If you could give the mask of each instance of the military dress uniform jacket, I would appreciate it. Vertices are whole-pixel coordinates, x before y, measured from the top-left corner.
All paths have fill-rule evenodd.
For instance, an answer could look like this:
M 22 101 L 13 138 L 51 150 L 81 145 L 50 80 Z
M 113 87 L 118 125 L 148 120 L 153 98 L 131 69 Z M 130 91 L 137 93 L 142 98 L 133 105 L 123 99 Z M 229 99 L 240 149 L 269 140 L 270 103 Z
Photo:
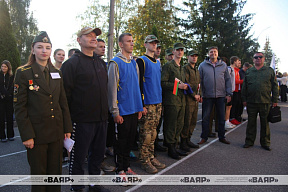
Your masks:
M 200 82 L 200 74 L 196 66 L 193 68 L 189 63 L 185 65 L 184 66 L 185 78 L 187 83 L 189 84 L 193 92 L 192 94 L 186 95 L 186 105 L 192 104 L 193 101 L 197 101 L 195 99 L 195 95 L 201 95 L 201 90 L 199 86 Z M 199 92 L 198 94 L 198 90 L 199 88 Z
M 161 78 L 162 93 L 163 105 L 167 105 L 184 106 L 186 105 L 185 99 L 184 90 L 178 88 L 178 91 L 177 96 L 173 94 L 174 83 L 175 81 L 175 77 L 179 79 L 180 81 L 185 82 L 185 76 L 183 66 L 179 66 L 174 62 L 176 61 L 172 60 L 164 65 L 162 69 Z
M 65 93 L 61 71 L 57 70 L 52 64 L 49 64 L 49 74 L 54 73 L 57 78 L 52 78 L 50 74 L 50 86 L 47 85 L 44 75 L 37 63 L 33 63 L 32 65 L 26 65 L 17 69 L 15 77 L 14 94 L 14 103 L 15 115 L 22 141 L 25 141 L 33 138 L 35 144 L 45 144 L 54 142 L 60 139 L 64 139 L 64 133 L 72 132 L 72 125 L 69 110 Z
M 270 67 L 263 66 L 262 68 L 258 70 L 254 67 L 250 68 L 246 72 L 245 78 L 243 83 L 241 93 L 243 102 L 252 103 L 265 103 L 267 104 L 272 102 L 273 103 L 277 103 L 278 93 L 278 85 L 275 77 L 275 73 L 273 69 Z M 271 96 L 271 91 L 272 93 L 272 99 Z

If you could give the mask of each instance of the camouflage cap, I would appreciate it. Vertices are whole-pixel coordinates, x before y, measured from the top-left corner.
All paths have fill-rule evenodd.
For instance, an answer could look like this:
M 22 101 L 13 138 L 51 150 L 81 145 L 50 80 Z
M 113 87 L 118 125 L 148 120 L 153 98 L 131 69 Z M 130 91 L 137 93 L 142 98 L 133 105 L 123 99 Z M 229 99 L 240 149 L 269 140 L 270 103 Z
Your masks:
M 50 43 L 52 46 L 52 44 L 48 35 L 46 31 L 42 31 L 36 36 L 35 37 L 32 43 L 41 42 L 46 43 Z
M 81 29 L 77 34 L 78 37 L 82 37 L 80 36 L 88 34 L 91 32 L 93 32 L 97 35 L 95 36 L 98 36 L 103 32 L 98 28 L 85 27 Z
M 174 46 L 174 48 L 175 50 L 183 48 L 181 49 L 184 49 L 185 48 L 183 44 L 178 42 L 179 43 L 175 43 Z
M 169 56 L 169 55 L 173 55 L 173 51 L 172 53 L 173 49 L 174 48 L 169 48 L 165 50 L 165 54 Z
M 160 47 L 160 48 L 163 47 L 159 44 L 157 44 L 157 48 Z
M 197 51 L 193 50 L 189 51 L 188 50 L 187 56 L 191 56 L 196 55 L 198 56 L 199 55 Z
M 156 41 L 156 43 L 159 43 L 159 41 L 155 35 L 148 35 L 145 39 L 144 43 L 148 43 Z

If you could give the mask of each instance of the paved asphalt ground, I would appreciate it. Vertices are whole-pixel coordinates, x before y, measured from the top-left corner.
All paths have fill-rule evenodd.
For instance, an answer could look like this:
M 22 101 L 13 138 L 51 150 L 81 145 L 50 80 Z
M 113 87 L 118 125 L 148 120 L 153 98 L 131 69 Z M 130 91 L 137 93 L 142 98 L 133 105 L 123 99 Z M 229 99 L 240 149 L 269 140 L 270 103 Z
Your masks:
M 168 166 L 157 174 L 166 175 L 257 175 L 288 175 L 288 115 L 288 103 L 280 103 L 282 114 L 282 121 L 274 124 L 270 124 L 271 134 L 271 145 L 272 151 L 267 151 L 261 148 L 259 141 L 259 119 L 258 122 L 258 132 L 254 147 L 247 149 L 242 148 L 245 138 L 245 132 L 247 121 L 245 121 L 237 127 L 226 132 L 226 138 L 232 143 L 229 145 L 220 143 L 217 138 L 210 138 L 207 143 L 201 146 L 198 150 L 194 150 L 186 157 L 179 161 L 174 160 L 168 157 L 166 153 L 162 152 L 156 157 Z M 222 186 L 216 185 L 200 185 L 189 186 L 181 185 L 177 186 L 159 185 L 157 186 L 132 186 L 128 187 L 116 186 L 104 186 L 112 191 L 122 192 L 123 191 L 173 191 L 207 191 L 220 192 L 231 191 L 235 192 L 242 191 L 268 192 L 272 191 L 283 192 L 288 192 L 288 185 L 279 186 L 273 185 L 258 185 L 254 186 L 242 185 L 226 185 Z M 14 142 L 0 143 L 0 175 L 29 175 L 29 166 L 27 160 L 25 149 L 20 139 L 17 127 L 15 127 L 16 137 Z M 30 191 L 30 186 L 9 186 L 1 185 L 0 192 L 26 192 Z M 199 105 L 198 120 L 197 126 L 192 137 L 192 141 L 196 143 L 199 141 L 201 130 L 201 105 Z M 147 175 L 140 167 L 140 163 L 137 161 L 131 163 L 132 170 L 141 175 Z M 67 165 L 63 165 L 63 174 L 68 174 L 68 170 Z M 70 186 L 62 186 L 62 191 L 69 191 Z M 113 164 L 113 158 L 108 156 L 107 162 Z M 246 110 L 243 118 L 247 118 Z M 106 173 L 110 175 L 115 173 Z

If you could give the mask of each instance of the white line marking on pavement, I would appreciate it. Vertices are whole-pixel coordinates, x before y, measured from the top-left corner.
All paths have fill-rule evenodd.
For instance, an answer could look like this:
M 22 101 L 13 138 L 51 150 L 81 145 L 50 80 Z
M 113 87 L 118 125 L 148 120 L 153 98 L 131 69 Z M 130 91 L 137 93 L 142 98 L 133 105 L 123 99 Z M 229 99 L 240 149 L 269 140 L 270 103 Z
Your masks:
M 0 158 L 9 156 L 21 153 L 28 151 L 26 150 L 22 150 L 24 151 L 20 151 L 16 152 L 3 155 L 0 156 Z
M 217 138 L 215 138 L 215 139 L 205 145 L 197 150 L 193 152 L 187 156 L 176 162 L 172 164 L 156 174 L 152 176 L 151 175 L 151 179 L 153 179 L 157 176 L 155 175 L 161 175 L 178 165 L 180 164 L 191 157 L 208 147 L 214 143 L 219 139 Z M 143 186 L 146 182 L 144 182 L 142 183 L 137 185 L 128 190 L 126 190 L 126 192 L 130 192 L 134 191 Z M 241 124 L 236 126 L 237 127 L 230 129 L 232 130 L 227 131 L 225 135 L 227 135 L 235 130 L 242 125 L 243 125 L 248 121 L 246 121 L 242 123 Z M 201 121 L 203 120 L 198 120 Z

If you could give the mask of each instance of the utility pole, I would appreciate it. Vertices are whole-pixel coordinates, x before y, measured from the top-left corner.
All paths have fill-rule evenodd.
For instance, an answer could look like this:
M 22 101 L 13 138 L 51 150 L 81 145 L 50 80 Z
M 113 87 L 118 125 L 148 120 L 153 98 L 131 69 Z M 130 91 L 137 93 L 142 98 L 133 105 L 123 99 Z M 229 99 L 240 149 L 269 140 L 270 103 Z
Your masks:
M 108 41 L 108 55 L 107 62 L 109 62 L 113 57 L 113 47 L 114 31 L 114 12 L 115 0 L 110 0 L 110 11 L 109 24 Z

